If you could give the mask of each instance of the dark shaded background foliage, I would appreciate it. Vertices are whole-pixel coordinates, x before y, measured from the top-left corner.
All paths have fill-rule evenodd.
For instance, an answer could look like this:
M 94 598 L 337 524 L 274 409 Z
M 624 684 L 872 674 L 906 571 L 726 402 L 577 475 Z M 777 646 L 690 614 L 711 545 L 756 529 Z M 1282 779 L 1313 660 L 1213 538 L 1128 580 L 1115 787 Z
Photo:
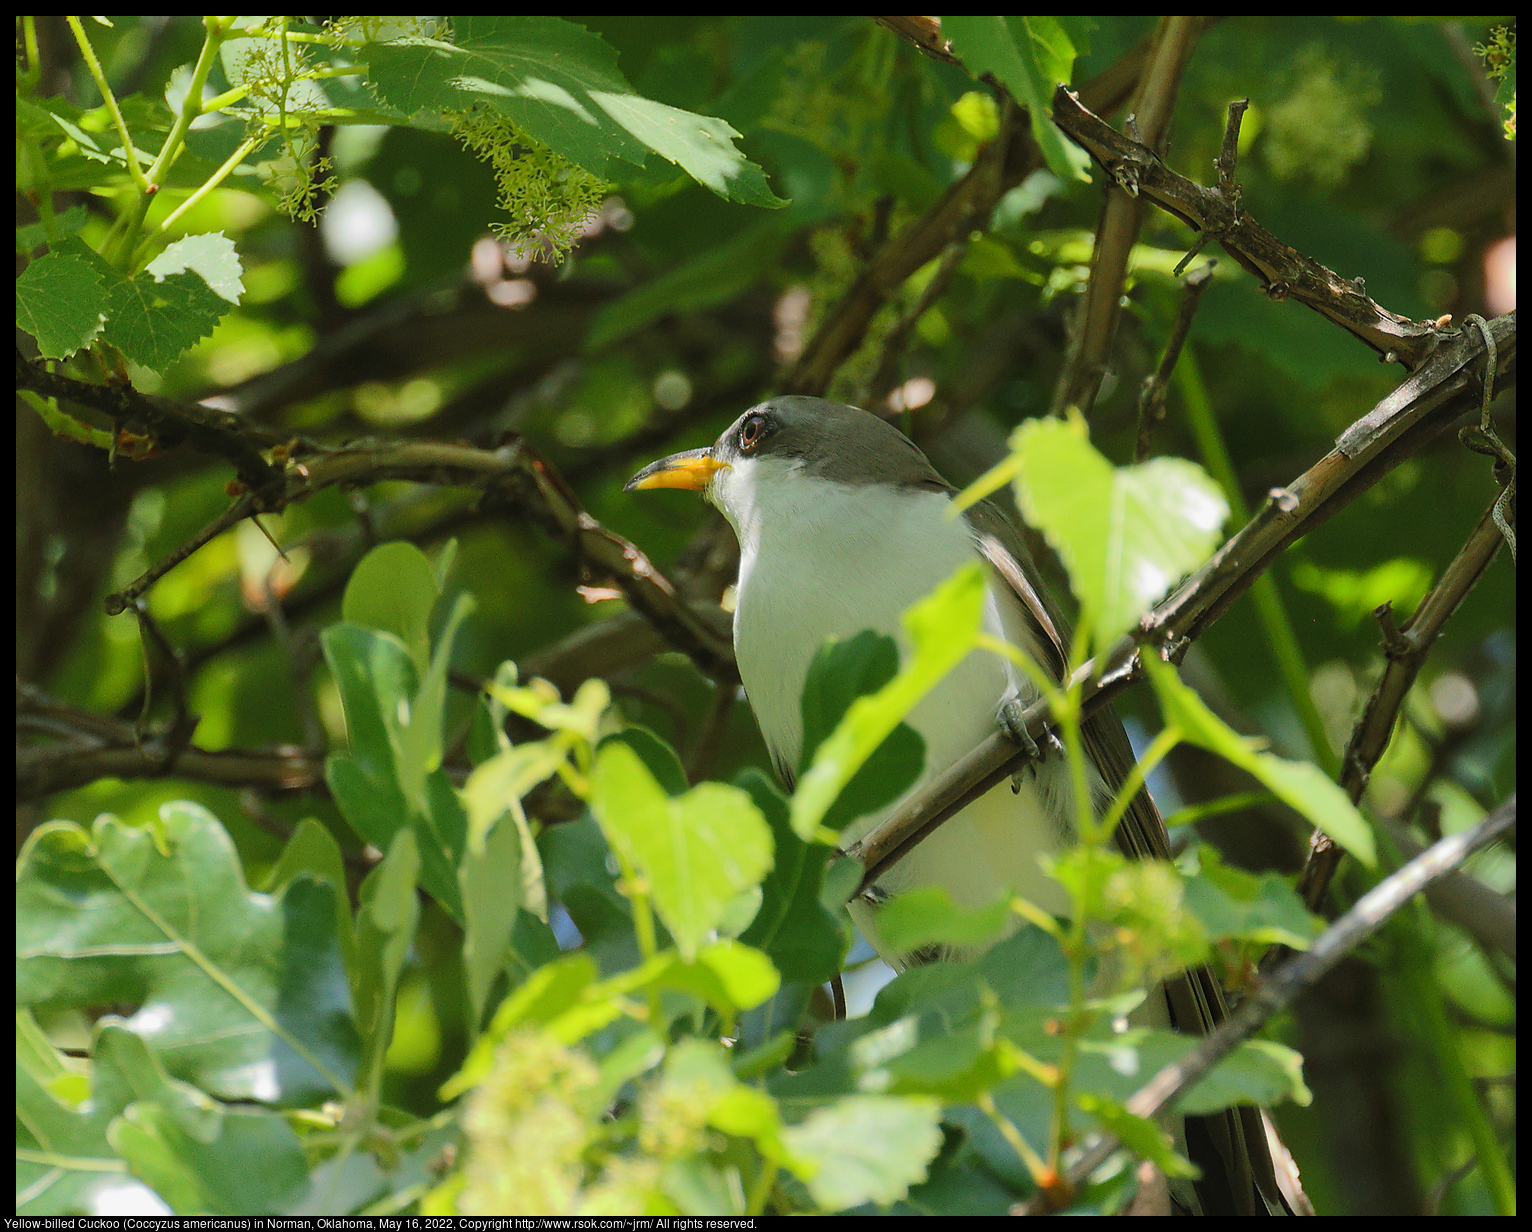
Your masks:
M 872 254 L 940 196 L 977 149 L 953 104 L 981 86 L 866 20 L 845 18 L 591 18 L 640 94 L 729 120 L 791 207 L 772 213 L 722 201 L 661 163 L 619 185 L 571 259 L 556 269 L 483 246 L 496 195 L 487 168 L 445 136 L 395 128 L 375 142 L 325 132 L 345 191 L 365 180 L 392 211 L 398 238 L 351 266 L 338 266 L 314 228 L 292 223 L 247 192 L 220 191 L 200 208 L 196 226 L 233 236 L 247 269 L 245 302 L 164 376 L 158 393 L 235 408 L 270 428 L 335 440 L 367 435 L 491 443 L 520 432 L 567 478 L 592 516 L 640 545 L 698 596 L 717 597 L 732 575 L 732 536 L 690 500 L 623 496 L 621 482 L 649 457 L 708 441 L 743 408 L 773 392 L 798 349 Z M 1429 22 L 1240 16 L 1205 31 L 1181 89 L 1168 161 L 1208 183 L 1230 99 L 1251 98 L 1239 171 L 1246 206 L 1272 232 L 1412 318 L 1486 313 L 1486 253 L 1514 230 L 1514 154 L 1501 137 L 1470 45 L 1483 29 Z M 322 747 L 339 721 L 314 634 L 334 618 L 347 573 L 372 538 L 459 539 L 454 585 L 475 594 L 479 608 L 457 639 L 456 671 L 467 686 L 508 656 L 569 690 L 592 671 L 607 675 L 626 715 L 658 730 L 717 779 L 765 759 L 746 707 L 717 710 L 711 682 L 632 621 L 597 652 L 565 640 L 613 621 L 618 604 L 538 527 L 476 513 L 470 494 L 393 482 L 349 495 L 333 489 L 285 512 L 275 533 L 308 553 L 275 621 L 258 610 L 261 541 L 232 531 L 158 583 L 149 606 L 184 659 L 199 748 Z M 1445 1124 L 1401 963 L 1441 983 L 1498 1123 L 1514 1127 L 1508 1004 L 1497 961 L 1423 913 L 1400 921 L 1300 1008 L 1288 1039 L 1305 1053 L 1315 1104 L 1278 1113 L 1322 1212 L 1418 1212 L 1469 1149 L 1460 1129 Z M 900 288 L 828 392 L 875 405 L 928 398 L 900 422 L 956 483 L 992 463 L 1012 425 L 1049 408 L 1101 194 L 1034 178 L 1006 196 L 942 293 L 890 355 L 881 344 L 925 282 Z M 18 419 L 18 678 L 99 715 L 138 716 L 144 670 L 130 618 L 103 616 L 101 600 L 224 508 L 227 468 L 184 450 L 132 464 L 56 438 L 23 406 Z M 1380 665 L 1371 608 L 1387 598 L 1406 612 L 1459 546 L 1494 494 L 1488 462 L 1446 435 L 1286 555 L 1275 571 L 1332 735 L 1339 744 Z M 1317 315 L 1268 299 L 1225 260 L 1195 322 L 1187 357 L 1198 365 L 1249 501 L 1299 473 L 1400 376 Z M 1502 555 L 1432 653 L 1393 756 L 1376 775 L 1368 806 L 1386 816 L 1425 796 L 1414 820 L 1470 816 L 1514 790 L 1514 569 Z M 321 790 L 285 793 L 174 778 L 98 781 L 20 805 L 17 843 L 44 817 L 145 819 L 166 799 L 199 799 L 230 827 L 253 884 L 301 817 L 318 816 L 354 849 L 357 843 Z M 454 927 L 428 903 L 392 1056 L 391 1100 L 424 1113 L 465 1048 Z M 1166 272 L 1191 241 L 1184 226 L 1151 211 L 1109 378 L 1091 419 L 1093 440 L 1119 462 L 1131 456 L 1138 380 L 1154 363 L 1178 295 Z M 1194 679 L 1231 714 L 1295 757 L 1307 748 L 1245 599 L 1198 644 Z M 118 92 L 152 88 L 195 54 L 201 31 L 192 20 L 123 18 L 91 35 Z M 1250 866 L 1295 869 L 1306 836 L 1291 816 L 1225 818 L 1205 830 Z M 43 17 L 44 93 L 99 102 L 61 23 Z M 1075 83 L 1109 69 L 1152 27 L 1150 17 L 1099 20 Z M 1222 794 L 1224 772 L 1188 752 L 1161 790 L 1162 805 Z M 1197 457 L 1174 398 L 1155 451 Z M 1443 1210 L 1480 1212 L 1473 1178 L 1447 1194 Z M 1348 900 L 1364 883 L 1352 869 L 1338 893 Z M 471 690 L 452 701 L 461 727 Z

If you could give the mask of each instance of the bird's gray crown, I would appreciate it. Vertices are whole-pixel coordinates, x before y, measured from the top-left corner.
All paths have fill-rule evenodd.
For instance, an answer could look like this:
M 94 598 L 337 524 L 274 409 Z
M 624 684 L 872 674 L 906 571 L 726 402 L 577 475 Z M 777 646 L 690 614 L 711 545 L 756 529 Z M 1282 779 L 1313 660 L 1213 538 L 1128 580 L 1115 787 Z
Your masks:
M 891 486 L 946 491 L 952 490 L 916 445 L 892 425 L 872 413 L 856 407 L 812 397 L 789 395 L 769 399 L 747 411 L 720 436 L 714 452 L 721 460 L 766 457 L 794 460 L 805 475 L 848 485 L 879 483 Z

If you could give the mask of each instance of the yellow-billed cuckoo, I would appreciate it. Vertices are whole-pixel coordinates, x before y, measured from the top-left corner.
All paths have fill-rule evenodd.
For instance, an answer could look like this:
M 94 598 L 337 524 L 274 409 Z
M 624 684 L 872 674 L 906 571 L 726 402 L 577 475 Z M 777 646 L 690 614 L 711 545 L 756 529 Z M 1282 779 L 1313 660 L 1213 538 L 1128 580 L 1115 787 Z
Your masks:
M 810 397 L 788 396 L 769 400 L 744 413 L 708 448 L 689 450 L 651 463 L 629 481 L 626 490 L 669 487 L 700 491 L 721 510 L 737 534 L 741 554 L 734 619 L 734 645 L 740 677 L 775 766 L 789 785 L 798 763 L 802 732 L 800 700 L 810 662 L 824 642 L 870 628 L 904 642 L 901 614 L 976 556 L 988 565 L 987 629 L 1024 650 L 1058 679 L 1069 644 L 1068 626 L 1041 582 L 1017 528 L 990 502 L 979 502 L 954 519 L 949 512 L 955 492 L 907 437 L 877 416 L 857 408 Z M 884 896 L 920 885 L 942 885 L 962 906 L 979 907 L 1015 892 L 1055 915 L 1070 909 L 1061 885 L 1042 874 L 1037 857 L 1072 841 L 1071 798 L 1065 759 L 1053 756 L 1009 784 L 1002 783 L 946 821 L 879 879 Z M 1003 709 L 1035 700 L 1036 688 L 1007 662 L 988 651 L 975 651 L 928 694 L 906 719 L 925 741 L 926 765 L 914 791 L 992 734 Z M 1258 1114 L 1248 1108 L 1188 1121 L 1186 1145 L 1205 1173 L 1197 1195 L 1204 1214 L 1267 1214 L 1257 1187 L 1279 1202 Z M 1117 715 L 1103 708 L 1084 723 L 1084 739 L 1097 803 L 1109 802 L 1133 764 L 1131 747 Z M 1220 994 L 1209 972 L 1201 968 L 1168 981 L 1162 990 L 1171 1021 L 1182 1030 L 1203 1034 L 1224 1015 Z M 1169 858 L 1165 827 L 1147 791 L 1140 790 L 1117 830 L 1117 845 L 1135 858 Z M 867 939 L 897 969 L 908 957 L 887 952 L 877 933 L 875 906 L 859 901 L 851 911 Z M 868 832 L 887 812 L 860 819 L 844 833 L 848 843 Z

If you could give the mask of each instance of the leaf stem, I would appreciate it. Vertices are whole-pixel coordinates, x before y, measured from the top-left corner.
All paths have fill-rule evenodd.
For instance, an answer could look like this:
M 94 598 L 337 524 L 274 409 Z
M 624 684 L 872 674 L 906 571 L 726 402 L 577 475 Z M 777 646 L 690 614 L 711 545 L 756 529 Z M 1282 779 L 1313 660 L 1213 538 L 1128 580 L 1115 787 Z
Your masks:
M 245 157 L 265 140 L 264 134 L 246 139 L 214 174 L 164 219 L 158 227 L 160 232 L 166 232 L 188 211 L 223 183 Z
M 995 1104 L 991 1092 L 986 1089 L 977 1096 L 975 1103 L 1012 1147 L 1034 1181 L 1041 1187 L 1048 1172 L 1048 1166 L 1024 1138 L 1011 1120 L 1003 1115 Z
M 28 68 L 18 78 L 18 95 L 30 95 L 35 91 L 41 76 L 41 67 L 35 15 L 22 15 L 22 36 Z
M 647 885 L 630 862 L 614 844 L 611 848 L 619 863 L 628 899 L 632 905 L 634 929 L 643 961 L 648 962 L 658 954 L 658 945 Z M 649 1026 L 660 1036 L 663 1021 L 658 988 L 651 982 L 645 990 L 650 1019 Z
M 66 19 L 73 33 L 84 60 L 112 117 L 124 147 L 124 159 L 127 169 L 141 193 L 147 193 L 150 181 L 139 164 L 138 157 L 132 138 L 109 83 L 88 39 L 78 16 L 69 14 Z
M 774 1185 L 780 1166 L 776 1161 L 762 1159 L 762 1165 L 748 1196 L 745 1208 L 746 1215 L 755 1216 L 762 1215 Z

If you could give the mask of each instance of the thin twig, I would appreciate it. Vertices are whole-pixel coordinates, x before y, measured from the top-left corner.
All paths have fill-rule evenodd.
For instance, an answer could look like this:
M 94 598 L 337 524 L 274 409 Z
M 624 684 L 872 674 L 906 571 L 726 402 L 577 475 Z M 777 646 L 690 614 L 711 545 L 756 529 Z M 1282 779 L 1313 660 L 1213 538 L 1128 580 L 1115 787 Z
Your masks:
M 153 647 L 166 665 L 165 676 L 172 704 L 172 717 L 154 742 L 161 747 L 155 755 L 167 771 L 173 766 L 177 757 L 187 746 L 198 722 L 198 716 L 190 714 L 187 703 L 184 677 L 178 653 L 148 611 L 147 604 L 140 600 L 132 606 L 140 631 L 146 682 L 153 674 Z M 141 750 L 151 739 L 148 721 L 152 696 L 146 689 L 143 710 L 134 730 L 135 740 Z
M 255 512 L 254 500 L 247 492 L 236 497 L 230 506 L 181 545 L 150 566 L 136 579 L 123 589 L 107 596 L 104 606 L 107 615 L 116 615 L 135 605 L 154 583 L 213 539 Z
M 1176 317 L 1155 372 L 1145 379 L 1139 402 L 1139 425 L 1135 450 L 1135 461 L 1143 461 L 1148 458 L 1154 432 L 1164 417 L 1166 396 L 1170 379 L 1189 332 L 1190 326 L 1204 291 L 1211 280 L 1217 260 L 1211 260 L 1184 276 L 1182 282 L 1183 290 Z
M 126 779 L 174 777 L 229 786 L 251 785 L 267 790 L 323 789 L 323 760 L 290 746 L 251 750 L 229 749 L 211 753 L 185 743 L 168 759 L 158 740 L 142 748 L 134 723 L 82 710 L 45 695 L 31 686 L 17 684 L 17 724 L 24 729 L 44 731 L 60 740 L 56 743 L 17 746 L 17 802 L 32 800 L 111 776 Z

